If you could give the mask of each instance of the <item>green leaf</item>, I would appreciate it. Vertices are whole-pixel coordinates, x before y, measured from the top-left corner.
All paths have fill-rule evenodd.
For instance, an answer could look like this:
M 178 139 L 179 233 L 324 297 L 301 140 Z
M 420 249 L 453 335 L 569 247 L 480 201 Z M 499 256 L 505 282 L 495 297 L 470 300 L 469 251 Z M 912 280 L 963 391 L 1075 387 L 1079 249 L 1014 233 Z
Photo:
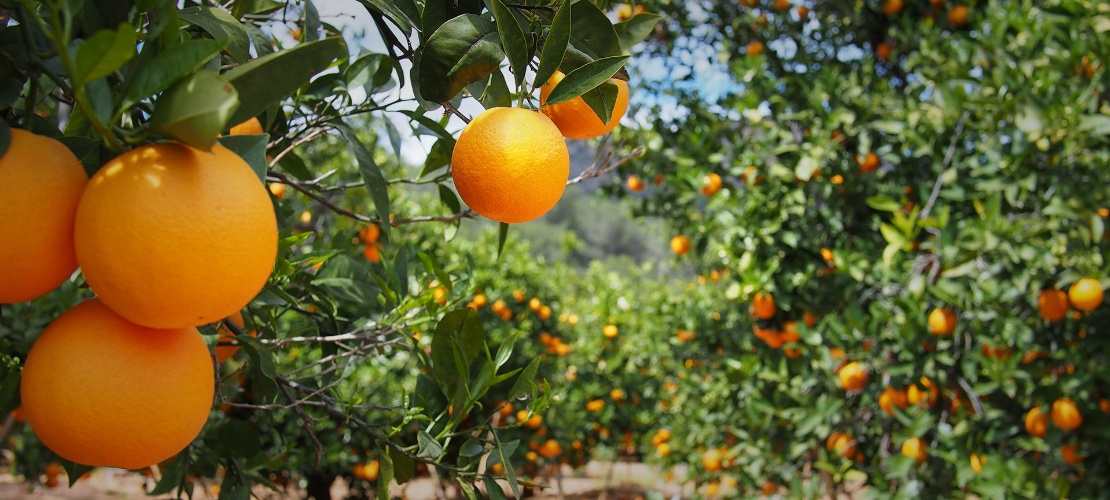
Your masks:
M 250 336 L 238 336 L 237 339 L 248 355 L 252 374 L 252 385 L 256 402 L 263 403 L 273 401 L 276 397 L 279 390 L 276 381 L 276 370 L 273 353 L 255 338 Z
M 584 65 L 568 73 L 552 90 L 548 97 L 546 105 L 553 105 L 571 100 L 609 80 L 618 71 L 630 57 L 621 55 L 602 58 Z
M 496 463 L 503 463 L 507 479 L 516 498 L 520 498 L 520 490 L 514 467 L 510 466 L 513 462 L 509 459 L 519 446 L 520 441 L 516 440 L 506 443 L 501 443 L 500 437 L 495 430 L 493 434 L 497 447 L 493 454 L 496 458 Z
M 509 224 L 505 223 L 500 223 L 499 228 L 498 242 L 497 251 L 497 257 L 499 260 L 502 253 L 507 239 L 509 228 Z
M 560 68 L 567 73 L 585 64 L 604 57 L 619 56 L 623 54 L 619 39 L 612 24 L 604 12 L 591 2 L 580 1 L 572 5 L 572 25 L 570 31 L 571 37 Z
M 277 11 L 286 5 L 286 4 L 272 0 L 236 0 L 232 13 L 233 17 L 239 19 L 246 15 L 265 15 Z
M 1110 116 L 1093 114 L 1080 117 L 1078 129 L 1097 136 L 1110 135 Z
M 189 460 L 189 449 L 187 448 L 175 456 L 169 464 L 161 469 L 162 476 L 149 495 L 163 495 L 168 493 L 179 487 L 183 484 Z M 78 478 L 79 476 L 70 475 L 71 478 Z
M 379 455 L 379 475 L 377 480 L 376 497 L 379 500 L 389 500 L 392 498 L 390 492 L 395 473 L 394 466 L 392 459 L 393 455 L 390 453 L 383 453 Z
M 414 460 L 403 452 L 389 446 L 388 453 L 393 463 L 394 471 L 394 480 L 399 484 L 406 484 L 415 474 L 415 464 Z
M 439 170 L 445 167 L 450 163 L 452 154 L 456 141 L 453 139 L 445 139 L 441 138 L 432 145 L 431 149 L 417 178 L 422 178 L 431 173 Z
M 107 76 L 118 70 L 128 61 L 136 55 L 136 39 L 137 35 L 135 30 L 129 23 L 121 23 L 115 31 L 107 30 L 100 30 L 90 37 L 77 49 L 75 57 L 76 68 L 75 85 L 83 85 L 93 80 Z
M 627 20 L 614 25 L 622 50 L 624 54 L 631 54 L 631 49 L 634 45 L 643 41 L 654 31 L 655 27 L 662 18 L 660 15 L 648 13 L 640 13 Z
M 563 0 L 552 22 L 548 36 L 544 42 L 540 57 L 539 67 L 536 72 L 535 81 L 535 86 L 542 86 L 547 82 L 562 63 L 570 42 L 573 9 L 569 5 L 569 0 Z
M 496 25 L 501 41 L 501 46 L 508 56 L 511 71 L 515 78 L 516 86 L 520 87 L 523 83 L 529 61 L 528 52 L 528 44 L 523 31 L 512 12 L 501 0 L 489 0 L 495 17 Z
M 261 451 L 261 441 L 255 429 L 248 425 L 243 420 L 229 419 L 222 422 L 216 430 L 214 435 L 210 442 L 215 448 L 226 451 L 238 457 L 249 458 L 255 455 Z
M 488 109 L 496 107 L 510 107 L 512 104 L 512 94 L 509 89 L 503 73 L 499 71 L 495 71 L 484 81 L 477 81 L 467 86 L 467 91 L 476 98 L 478 98 L 484 108 Z
M 387 86 L 391 81 L 392 72 L 396 68 L 393 61 L 388 55 L 377 53 L 370 53 L 359 58 L 344 71 L 344 75 L 348 90 L 361 87 L 369 93 L 373 93 Z
M 603 123 L 609 123 L 612 119 L 613 113 L 615 109 L 619 91 L 617 85 L 609 81 L 604 81 L 597 87 L 582 94 L 581 98 L 593 111 Z
M 415 3 L 413 0 L 360 0 L 363 5 L 371 12 L 375 12 L 383 14 L 399 26 L 403 32 L 410 32 L 412 28 L 421 26 L 419 12 Z
M 487 494 L 490 500 L 501 500 L 507 498 L 504 493 L 501 487 L 492 476 L 486 476 L 483 480 L 486 487 Z M 511 465 L 505 465 L 506 469 L 511 468 Z
M 199 27 L 218 40 L 226 40 L 228 45 L 228 52 L 235 61 L 244 63 L 250 59 L 249 49 L 250 45 L 250 40 L 247 32 L 239 21 L 224 10 L 213 7 L 188 7 L 178 11 L 178 17 L 182 20 Z
M 311 0 L 305 0 L 304 9 L 304 27 L 302 33 L 302 41 L 309 42 L 320 40 L 320 34 L 322 27 L 320 17 L 317 9 Z
M 225 129 L 231 117 L 239 105 L 239 94 L 234 86 L 218 74 L 207 70 L 201 70 L 180 81 L 160 96 L 155 105 L 152 120 L 157 132 L 203 150 L 209 150 L 216 141 L 218 132 Z
M 438 459 L 442 456 L 444 451 L 442 445 L 426 432 L 422 430 L 418 433 L 418 447 L 419 445 L 417 456 L 434 460 Z
M 94 469 L 94 467 L 88 465 L 80 464 L 61 458 L 60 457 L 59 462 L 63 467 L 67 474 L 70 488 L 86 473 Z
M 309 82 L 311 78 L 330 66 L 335 60 L 346 57 L 346 45 L 340 37 L 332 37 L 317 41 L 299 44 L 294 48 L 254 59 L 227 72 L 225 76 L 239 92 L 241 105 L 238 111 L 232 118 L 231 123 L 238 123 L 260 114 L 268 108 L 284 100 Z
M 867 205 L 876 210 L 890 212 L 896 212 L 901 210 L 902 205 L 890 198 L 885 196 L 871 196 L 866 199 Z
M 347 142 L 349 152 L 356 158 L 361 176 L 375 206 L 378 217 L 384 223 L 379 225 L 384 235 L 388 238 L 391 232 L 391 226 L 388 222 L 391 211 L 386 181 L 372 154 L 360 140 L 354 130 L 342 122 L 335 122 L 336 126 Z
M 243 135 L 225 136 L 218 139 L 219 143 L 245 160 L 262 182 L 265 181 L 268 165 L 266 157 L 266 148 L 270 137 L 269 134 L 259 134 L 257 135 Z
M 153 59 L 136 71 L 133 78 L 128 80 L 123 107 L 128 107 L 140 101 L 165 90 L 185 76 L 197 71 L 206 63 L 226 47 L 226 40 L 195 39 L 187 41 L 170 47 L 160 53 Z
M 534 386 L 534 380 L 539 366 L 540 358 L 536 357 L 529 364 L 520 374 L 509 392 L 508 399 L 514 400 L 524 395 L 530 388 Z
M 500 63 L 505 57 L 495 26 L 484 18 L 470 14 L 464 14 L 447 21 L 430 36 L 421 55 L 419 70 L 419 93 L 425 100 L 438 103 L 450 101 L 469 84 L 484 79 L 497 70 Z

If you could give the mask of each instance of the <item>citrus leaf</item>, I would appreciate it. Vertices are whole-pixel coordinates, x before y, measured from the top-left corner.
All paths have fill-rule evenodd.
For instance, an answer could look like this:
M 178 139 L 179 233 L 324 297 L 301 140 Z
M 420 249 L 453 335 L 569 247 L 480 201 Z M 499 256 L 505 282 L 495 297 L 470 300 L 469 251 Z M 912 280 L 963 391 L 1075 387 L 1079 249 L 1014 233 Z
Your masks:
M 134 77 L 128 80 L 123 107 L 128 107 L 142 100 L 165 90 L 182 78 L 200 69 L 208 61 L 217 55 L 226 47 L 226 40 L 194 39 L 172 46 L 161 52 L 150 61 L 135 72 Z
M 476 15 L 464 14 L 447 21 L 432 34 L 425 45 L 419 64 L 419 79 L 420 95 L 427 101 L 439 103 L 450 101 L 469 84 L 486 78 L 494 71 L 505 57 L 496 29 L 490 22 Z
M 215 72 L 201 70 L 180 81 L 160 96 L 156 103 L 152 118 L 155 130 L 162 134 L 203 150 L 209 150 L 216 141 L 217 134 L 226 127 L 239 104 L 238 93 L 233 85 Z
M 384 15 L 394 22 L 402 31 L 407 32 L 411 31 L 413 27 L 420 27 L 420 14 L 413 0 L 360 0 L 364 7 L 373 13 L 379 13 Z
M 392 447 L 388 447 L 388 454 L 393 464 L 394 474 L 394 480 L 399 484 L 403 484 L 411 480 L 415 473 L 415 463 L 413 459 L 404 453 Z
M 662 18 L 660 15 L 648 13 L 640 13 L 627 20 L 614 25 L 622 50 L 624 54 L 631 54 L 631 49 L 634 45 L 643 41 L 651 34 L 655 27 Z
M 571 37 L 560 68 L 566 73 L 595 60 L 606 57 L 623 55 L 619 39 L 615 30 L 605 13 L 591 2 L 576 2 L 572 8 Z
M 484 108 L 488 109 L 496 107 L 510 107 L 512 104 L 512 95 L 505 80 L 503 73 L 496 71 L 491 74 L 487 80 L 475 82 L 467 86 L 467 90 L 471 95 L 479 100 Z
M 348 91 L 361 87 L 369 93 L 384 90 L 391 80 L 392 73 L 396 66 L 391 58 L 385 54 L 371 53 L 357 59 L 344 71 L 344 75 Z
M 175 456 L 168 466 L 161 467 L 161 478 L 155 486 L 153 490 L 148 493 L 152 496 L 159 495 L 163 495 L 181 486 L 185 476 L 189 458 L 189 450 L 187 448 Z M 71 475 L 70 478 L 80 477 Z
M 583 100 L 604 123 L 609 123 L 611 119 L 616 103 L 619 91 L 616 85 L 608 81 L 605 81 L 595 88 L 582 94 Z
M 241 135 L 227 136 L 219 138 L 218 142 L 246 161 L 261 181 L 265 181 L 268 165 L 266 158 L 266 147 L 270 138 L 269 134 L 258 134 L 256 135 Z
M 305 42 L 313 42 L 321 39 L 320 35 L 322 27 L 320 17 L 314 3 L 310 0 L 305 0 L 304 9 L 304 26 L 301 39 Z
M 121 23 L 115 31 L 109 30 L 100 30 L 90 37 L 77 49 L 75 57 L 76 71 L 75 79 L 77 85 L 83 85 L 91 81 L 110 75 L 120 68 L 128 61 L 136 55 L 136 31 L 129 23 Z
M 416 456 L 424 458 L 437 459 L 443 455 L 444 450 L 441 444 L 425 431 L 421 430 L 417 435 L 419 450 Z
M 568 73 L 552 90 L 548 97 L 546 104 L 551 105 L 557 104 L 571 100 L 597 87 L 604 82 L 608 81 L 618 71 L 630 57 L 621 55 L 602 58 L 584 65 Z
M 535 81 L 536 86 L 541 86 L 547 82 L 559 67 L 563 60 L 570 40 L 572 19 L 572 9 L 568 4 L 569 0 L 563 0 L 552 22 L 548 36 L 544 43 L 540 58 L 539 66 L 536 72 Z
M 376 498 L 380 500 L 389 500 L 392 498 L 390 493 L 391 485 L 393 481 L 395 472 L 391 454 L 387 453 L 383 453 L 379 455 L 379 474 L 377 482 L 376 494 Z
M 508 56 L 511 71 L 515 78 L 516 86 L 520 87 L 523 83 L 529 61 L 527 49 L 528 45 L 521 28 L 511 10 L 500 0 L 489 0 L 495 17 L 496 25 L 501 41 L 501 45 Z
M 361 176 L 375 206 L 379 219 L 384 222 L 380 226 L 384 234 L 388 238 L 392 226 L 388 223 L 391 210 L 386 181 L 372 154 L 360 140 L 354 130 L 342 122 L 337 122 L 336 126 L 346 140 L 349 152 L 354 156 L 357 162 Z
M 250 39 L 246 30 L 241 23 L 229 13 L 220 9 L 212 7 L 189 7 L 178 11 L 178 17 L 182 20 L 199 27 L 218 40 L 226 40 L 228 45 L 228 52 L 235 61 L 242 63 L 250 59 L 249 49 L 250 45 Z
M 231 123 L 239 123 L 260 114 L 266 109 L 280 102 L 310 81 L 312 77 L 329 67 L 335 59 L 344 58 L 347 54 L 345 44 L 341 37 L 331 37 L 319 41 L 304 43 L 290 49 L 254 59 L 227 72 L 225 76 L 235 86 L 241 97 L 241 106 L 232 119 Z

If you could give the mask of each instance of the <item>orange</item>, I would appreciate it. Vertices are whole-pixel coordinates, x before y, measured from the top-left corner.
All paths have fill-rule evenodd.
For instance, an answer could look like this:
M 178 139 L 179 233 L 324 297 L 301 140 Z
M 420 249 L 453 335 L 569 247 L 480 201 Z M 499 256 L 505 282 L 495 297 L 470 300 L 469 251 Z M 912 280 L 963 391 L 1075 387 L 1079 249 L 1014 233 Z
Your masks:
M 972 453 L 969 458 L 971 468 L 977 476 L 981 471 L 982 467 L 987 461 L 986 457 L 982 457 L 978 454 Z
M 76 305 L 51 323 L 34 343 L 27 357 L 21 380 L 21 398 L 29 425 L 45 445 L 63 458 L 85 465 L 138 469 L 161 462 L 177 454 L 196 438 L 207 419 L 212 405 L 215 383 L 213 366 L 207 346 L 195 328 L 153 329 L 133 324 L 112 311 L 97 298 Z
M 969 13 L 968 8 L 963 5 L 955 5 L 949 12 L 947 16 L 949 22 L 955 26 L 962 26 L 966 24 Z
M 1053 402 L 1050 414 L 1053 425 L 1061 430 L 1068 431 L 1078 428 L 1083 423 L 1083 419 L 1074 401 L 1070 398 L 1064 397 Z
M 778 490 L 778 486 L 775 482 L 771 480 L 766 480 L 761 489 L 762 493 L 767 496 L 771 496 Z
M 820 249 L 820 254 L 822 258 L 826 263 L 831 264 L 835 263 L 835 258 L 834 254 L 831 249 L 827 248 Z
M 856 443 L 853 437 L 843 432 L 835 432 L 829 436 L 826 442 L 826 449 L 839 455 L 845 458 L 850 458 L 856 453 Z
M 490 471 L 494 474 L 503 475 L 505 471 L 503 464 L 499 462 L 494 464 L 490 467 Z
M 670 243 L 671 248 L 676 255 L 682 256 L 689 252 L 691 245 L 689 238 L 684 235 L 678 235 L 673 237 Z
M 803 320 L 807 327 L 812 328 L 816 327 L 817 321 L 817 317 L 808 310 L 803 310 Z
M 908 404 L 908 399 L 905 391 L 888 386 L 881 392 L 879 400 L 879 406 L 887 415 L 894 415 L 894 405 L 904 410 Z
M 599 411 L 603 408 L 605 404 L 604 400 L 598 399 L 587 402 L 586 407 L 588 411 L 595 412 Z
M 1041 407 L 1038 406 L 1031 409 L 1024 417 L 1024 425 L 1026 430 L 1031 436 L 1043 438 L 1047 431 L 1048 414 L 1042 411 Z
M 934 383 L 926 377 L 920 377 L 920 383 L 925 389 L 921 389 L 917 384 L 912 384 L 907 388 L 906 395 L 906 399 L 909 404 L 916 405 L 923 402 L 930 408 L 934 406 L 939 396 L 938 390 Z
M 381 231 L 378 225 L 374 224 L 369 224 L 359 229 L 358 233 L 361 240 L 366 243 L 376 243 L 380 238 L 380 233 Z
M 364 245 L 363 254 L 366 259 L 370 262 L 375 264 L 381 262 L 380 245 L 375 243 L 368 243 Z
M 459 194 L 469 207 L 481 215 L 493 220 L 506 223 L 519 223 L 534 220 L 549 211 L 561 199 L 569 174 L 569 151 L 557 126 L 544 114 L 524 109 L 500 107 L 488 109 L 473 119 L 462 131 L 452 153 L 452 176 Z
M 904 0 L 886 0 L 883 2 L 882 9 L 883 13 L 887 15 L 894 15 L 899 13 L 903 8 L 904 4 Z
M 245 121 L 234 126 L 230 130 L 229 135 L 256 135 L 265 133 L 259 120 L 257 117 L 253 117 Z
M 232 357 L 239 349 L 238 345 L 218 345 L 214 348 L 218 364 L 221 363 Z M 234 340 L 236 336 L 231 329 L 222 323 L 218 332 L 220 341 Z M 241 312 L 236 312 L 228 318 L 224 320 L 225 324 L 229 320 L 242 330 L 244 325 L 244 320 Z M 245 332 L 252 337 L 257 337 L 257 331 Z
M 903 442 L 901 449 L 901 455 L 912 458 L 919 464 L 923 463 L 927 459 L 928 453 L 927 446 L 921 438 L 913 437 Z
M 603 334 L 606 338 L 610 338 L 610 339 L 614 338 L 618 335 L 619 331 L 618 326 L 609 324 L 611 325 L 606 325 L 603 329 Z
M 201 325 L 221 320 L 242 309 L 264 286 L 273 269 L 277 252 L 277 221 L 266 188 L 244 160 L 219 144 L 210 153 L 174 142 L 139 147 L 106 163 L 92 178 L 78 206 L 75 235 L 78 262 L 89 285 L 103 303 L 131 322 L 154 328 L 176 328 Z
M 632 174 L 627 180 L 627 186 L 630 191 L 634 193 L 639 193 L 643 191 L 645 186 L 643 181 L 638 175 Z
M 864 158 L 857 158 L 861 172 L 868 173 L 874 172 L 878 168 L 880 161 L 877 155 L 872 152 L 868 152 Z
M 610 395 L 611 399 L 615 402 L 619 402 L 623 400 L 625 396 L 623 390 L 618 388 L 611 390 Z
M 656 445 L 657 454 L 662 457 L 666 457 L 670 454 L 671 450 L 670 443 L 663 442 Z
M 880 60 L 889 60 L 892 54 L 893 47 L 890 43 L 882 42 L 876 45 L 875 52 L 877 56 Z M 874 167 L 867 171 L 862 164 L 860 169 L 866 172 L 870 172 L 874 170 Z M 871 154 L 869 152 L 868 161 L 871 157 Z
M 1071 465 L 1077 465 L 1083 461 L 1084 456 L 1078 453 L 1077 452 L 1077 444 L 1065 444 L 1060 446 L 1060 452 L 1064 461 Z
M 709 449 L 702 455 L 701 459 L 703 467 L 707 472 L 713 472 L 721 470 L 722 466 L 722 456 L 720 451 L 716 449 Z
M 271 182 L 268 186 L 269 190 L 273 196 L 279 199 L 283 199 L 286 193 L 287 189 L 286 184 L 278 182 Z
M 361 472 L 363 478 L 369 481 L 374 481 L 378 478 L 380 469 L 379 461 L 375 459 L 361 466 Z
M 850 362 L 842 367 L 838 374 L 842 388 L 850 392 L 861 390 L 866 386 L 869 380 L 869 375 L 867 367 L 857 362 Z
M 561 71 L 556 71 L 545 85 L 541 86 L 540 101 L 540 111 L 552 120 L 564 137 L 571 139 L 589 139 L 598 137 L 610 132 L 617 126 L 627 110 L 629 101 L 629 90 L 627 81 L 610 78 L 609 82 L 617 86 L 617 96 L 609 121 L 604 123 L 581 96 L 562 103 L 550 105 L 546 104 L 550 94 L 555 87 L 565 76 Z
M 928 324 L 929 330 L 932 334 L 944 336 L 952 334 L 956 328 L 957 318 L 956 314 L 950 309 L 937 307 L 933 309 L 928 316 Z
M 79 201 L 88 181 L 84 168 L 70 150 L 57 140 L 12 128 L 10 145 L 0 160 L 0 234 L 4 235 L 0 240 L 0 304 L 29 301 L 46 294 L 66 281 L 77 268 L 73 239 L 74 221 Z
M 559 456 L 562 452 L 561 447 L 557 441 L 553 439 L 550 439 L 542 444 L 538 451 L 541 456 L 550 459 Z
M 759 41 L 751 41 L 747 46 L 747 54 L 750 56 L 758 56 L 762 54 L 765 48 L 763 43 Z
M 789 0 L 775 0 L 774 6 L 777 9 L 784 12 L 789 10 L 791 8 L 791 4 Z
M 669 441 L 672 435 L 669 429 L 664 428 L 659 430 L 652 436 L 652 443 L 655 445 Z
M 1070 306 L 1068 296 L 1064 291 L 1053 288 L 1042 290 L 1038 297 L 1038 307 L 1041 317 L 1048 321 L 1053 322 L 1062 320 L 1065 316 Z
M 769 319 L 774 317 L 777 309 L 773 295 L 768 292 L 762 292 L 755 295 L 752 305 L 755 317 L 761 319 Z
M 1103 303 L 1104 294 L 1101 285 L 1098 280 L 1091 278 L 1082 278 L 1071 285 L 1068 292 L 1068 296 L 1072 306 L 1079 310 L 1088 312 L 1093 310 Z
M 700 190 L 701 193 L 708 197 L 710 197 L 719 192 L 723 184 L 722 179 L 717 173 L 708 173 L 703 179 L 703 186 Z

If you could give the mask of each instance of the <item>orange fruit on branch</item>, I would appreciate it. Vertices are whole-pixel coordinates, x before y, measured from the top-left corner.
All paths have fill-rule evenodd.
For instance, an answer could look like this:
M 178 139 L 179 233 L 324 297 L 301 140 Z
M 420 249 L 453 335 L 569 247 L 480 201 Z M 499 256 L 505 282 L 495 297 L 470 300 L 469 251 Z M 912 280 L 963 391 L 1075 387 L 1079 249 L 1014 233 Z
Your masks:
M 35 342 L 28 354 L 21 381 L 22 402 L 29 425 L 46 446 L 64 458 L 85 465 L 138 469 L 162 462 L 174 456 L 194 440 L 206 422 L 213 400 L 215 383 L 213 366 L 207 346 L 196 328 L 154 329 L 133 324 L 112 311 L 97 298 L 77 305 L 53 321 Z
M 613 130 L 627 111 L 629 100 L 629 90 L 627 82 L 619 79 L 610 79 L 609 82 L 617 86 L 617 95 L 609 122 L 603 122 L 581 96 L 561 103 L 550 105 L 546 104 L 551 93 L 558 84 L 566 76 L 560 71 L 556 71 L 548 81 L 541 87 L 540 100 L 540 110 L 553 121 L 564 137 L 572 139 L 589 139 L 599 137 Z
M 928 324 L 929 330 L 932 334 L 942 336 L 951 335 L 955 330 L 957 322 L 957 316 L 951 309 L 937 307 L 933 309 L 928 316 Z
M 88 181 L 84 168 L 73 153 L 58 140 L 12 128 L 10 145 L 0 160 L 0 234 L 6 235 L 0 241 L 0 304 L 29 301 L 50 292 L 69 278 L 78 267 L 73 240 L 74 222 L 79 201 Z
M 869 380 L 869 375 L 867 367 L 858 362 L 849 362 L 840 369 L 838 374 L 841 385 L 844 390 L 851 392 L 862 390 L 867 384 Z
M 689 238 L 684 235 L 678 235 L 673 237 L 670 243 L 672 251 L 677 255 L 682 256 L 689 252 L 692 246 Z
M 1068 297 L 1072 306 L 1079 310 L 1087 312 L 1091 311 L 1098 307 L 1103 302 L 1104 294 L 1100 282 L 1093 278 L 1082 278 L 1071 285 L 1068 291 Z
M 1031 436 L 1043 438 L 1047 431 L 1047 424 L 1049 416 L 1047 413 L 1043 412 L 1041 407 L 1037 406 L 1028 411 L 1024 418 L 1024 425 L 1026 430 Z
M 1053 402 L 1050 413 L 1051 419 L 1054 426 L 1062 430 L 1067 431 L 1073 430 L 1079 427 L 1083 422 L 1083 418 L 1072 398 L 1064 397 Z
M 569 151 L 557 126 L 544 114 L 524 109 L 500 107 L 487 110 L 473 119 L 461 132 L 452 153 L 452 177 L 459 194 L 469 207 L 482 216 L 504 223 L 518 223 L 531 221 L 547 213 L 561 199 L 569 174 Z
M 777 307 L 773 295 L 769 292 L 760 292 L 754 296 L 752 305 L 754 317 L 761 319 L 769 319 L 773 318 L 777 310 Z
M 723 184 L 722 179 L 718 173 L 710 173 L 703 177 L 703 185 L 700 192 L 706 196 L 710 197 L 719 192 Z
M 901 449 L 901 455 L 912 458 L 919 464 L 924 463 L 928 456 L 928 451 L 927 446 L 922 439 L 916 437 L 912 437 L 903 442 Z
M 178 328 L 216 322 L 242 309 L 264 286 L 273 268 L 277 252 L 277 222 L 267 189 L 244 160 L 219 144 L 209 153 L 180 143 L 171 142 L 139 147 L 106 163 L 91 179 L 77 210 L 75 236 L 77 260 L 90 287 L 107 306 L 134 323 L 155 328 Z
M 938 390 L 935 384 L 927 377 L 920 377 L 920 384 L 924 389 L 920 388 L 917 384 L 912 384 L 907 388 L 906 395 L 906 400 L 909 404 L 916 405 L 923 402 L 930 408 L 934 406 L 939 396 Z
M 1041 317 L 1048 321 L 1053 322 L 1062 320 L 1065 316 L 1070 306 L 1068 296 L 1064 291 L 1053 288 L 1042 290 L 1038 297 L 1038 309 Z

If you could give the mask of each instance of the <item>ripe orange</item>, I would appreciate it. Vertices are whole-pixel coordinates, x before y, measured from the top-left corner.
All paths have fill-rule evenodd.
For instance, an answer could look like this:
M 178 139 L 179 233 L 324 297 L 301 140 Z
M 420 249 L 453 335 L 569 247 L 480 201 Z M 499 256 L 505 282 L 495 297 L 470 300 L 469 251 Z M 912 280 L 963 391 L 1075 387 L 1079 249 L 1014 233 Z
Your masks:
M 368 243 L 364 245 L 363 252 L 364 257 L 370 262 L 375 264 L 381 262 L 380 245 L 376 243 Z
M 596 399 L 590 401 L 586 403 L 586 408 L 588 411 L 595 412 L 599 411 L 603 408 L 605 404 L 604 400 L 600 399 Z
M 801 338 L 797 330 L 797 321 L 788 321 L 783 323 L 782 327 L 782 331 L 780 335 L 781 340 L 785 343 L 800 342 Z
M 612 339 L 618 335 L 619 331 L 618 327 L 615 325 L 609 324 L 611 325 L 606 325 L 603 329 L 603 333 L 604 337 Z
M 1065 444 L 1060 447 L 1061 458 L 1062 457 L 1064 461 L 1071 465 L 1077 465 L 1083 461 L 1084 456 L 1078 453 L 1077 452 L 1077 444 Z
M 271 182 L 268 186 L 269 190 L 273 196 L 279 199 L 283 199 L 286 193 L 287 189 L 286 184 L 278 182 Z
M 921 438 L 913 437 L 903 442 L 901 449 L 901 454 L 907 457 L 914 458 L 918 464 L 924 463 L 928 456 L 927 446 Z
M 1054 426 L 1062 430 L 1067 431 L 1073 430 L 1079 427 L 1083 422 L 1083 418 L 1072 398 L 1064 397 L 1053 402 L 1050 413 L 1051 419 Z
M 239 349 L 238 345 L 218 345 L 214 348 L 218 364 L 221 363 L 232 357 Z M 222 323 L 218 331 L 220 341 L 234 340 L 236 336 L 233 331 Z M 244 325 L 244 320 L 241 312 L 236 312 L 228 318 L 224 320 L 225 324 L 229 320 L 242 330 Z M 245 332 L 252 337 L 257 337 L 257 331 Z
M 751 41 L 747 46 L 747 54 L 750 56 L 758 56 L 762 54 L 765 48 L 763 43 L 759 41 Z
M 930 408 L 934 406 L 939 396 L 939 391 L 933 382 L 928 377 L 920 377 L 920 384 L 925 389 L 921 389 L 917 384 L 912 384 L 907 388 L 906 395 L 907 402 L 912 405 L 917 405 L 923 401 Z
M 656 450 L 658 455 L 662 457 L 666 457 L 670 454 L 671 450 L 670 443 L 663 442 L 656 445 Z
M 805 6 L 798 6 L 796 10 L 797 14 L 798 14 L 799 18 L 803 20 L 807 18 L 810 12 L 809 8 Z
M 771 480 L 766 480 L 761 489 L 762 493 L 767 496 L 771 496 L 778 490 L 778 486 L 775 482 Z
M 29 301 L 50 292 L 69 278 L 77 268 L 73 239 L 74 221 L 79 201 L 88 181 L 84 168 L 70 150 L 58 140 L 12 128 L 9 149 L 0 159 L 0 234 L 6 235 L 0 239 L 0 304 Z
M 256 135 L 265 133 L 259 120 L 256 116 L 249 119 L 232 127 L 229 132 L 229 135 Z
M 710 197 L 719 192 L 722 186 L 722 178 L 716 173 L 708 173 L 703 179 L 703 186 L 700 190 L 701 193 L 708 197 Z
M 549 439 L 541 445 L 538 451 L 539 454 L 544 457 L 550 459 L 557 457 L 562 453 L 561 447 L 557 441 L 553 439 Z
M 970 465 L 974 473 L 977 475 L 981 472 L 982 467 L 987 461 L 986 457 L 982 457 L 978 454 L 972 453 L 970 456 Z
M 869 380 L 869 375 L 867 367 L 858 362 L 850 362 L 845 365 L 839 370 L 838 374 L 841 385 L 844 390 L 851 392 L 861 390 L 866 386 Z
M 1079 310 L 1087 312 L 1091 311 L 1098 307 L 1103 302 L 1104 294 L 1100 282 L 1093 278 L 1082 278 L 1071 285 L 1068 292 L 1068 296 L 1072 306 Z
M 1064 291 L 1053 288 L 1042 290 L 1038 297 L 1038 307 L 1041 317 L 1048 321 L 1053 322 L 1062 320 L 1065 316 L 1070 306 L 1068 296 Z
M 361 465 L 360 470 L 362 478 L 363 478 L 369 481 L 374 481 L 378 478 L 380 469 L 379 460 L 375 459 L 365 464 Z
M 835 453 L 845 458 L 851 459 L 855 455 L 856 449 L 856 443 L 854 437 L 842 432 L 835 432 L 826 439 L 826 449 L 830 452 Z
M 627 111 L 629 100 L 629 90 L 627 82 L 619 79 L 610 79 L 609 82 L 617 86 L 617 97 L 609 121 L 604 124 L 591 107 L 580 97 L 559 104 L 547 105 L 547 100 L 551 92 L 555 87 L 565 76 L 561 71 L 556 71 L 545 85 L 541 86 L 540 101 L 540 111 L 552 120 L 564 137 L 572 139 L 589 139 L 599 137 L 613 130 Z
M 879 400 L 879 406 L 887 415 L 894 415 L 894 405 L 904 410 L 908 404 L 908 398 L 905 391 L 888 386 L 881 392 Z
M 894 47 L 888 42 L 882 42 L 877 44 L 875 50 L 876 56 L 881 60 L 885 61 L 890 59 Z M 870 172 L 874 170 L 873 166 L 870 170 L 866 170 L 862 164 L 860 169 L 866 172 Z M 868 160 L 872 156 L 869 152 Z M 876 161 L 876 167 L 877 165 L 877 159 Z
M 899 13 L 903 8 L 904 4 L 903 0 L 885 0 L 882 6 L 882 10 L 884 14 L 889 15 L 894 15 Z
M 703 467 L 707 472 L 713 472 L 721 470 L 722 466 L 722 457 L 721 453 L 718 449 L 712 448 L 703 453 L 701 459 Z
M 214 394 L 214 371 L 207 346 L 195 328 L 153 329 L 133 324 L 116 314 L 98 299 L 91 299 L 75 306 L 50 324 L 32 346 L 23 370 L 21 385 L 22 403 L 31 428 L 47 447 L 66 459 L 85 465 L 138 469 L 164 461 L 182 450 L 197 436 L 207 420 Z
M 1047 431 L 1048 414 L 1042 411 L 1042 407 L 1038 406 L 1028 411 L 1024 418 L 1024 425 L 1026 430 L 1031 436 L 1043 438 Z
M 957 322 L 957 316 L 953 311 L 947 308 L 942 308 L 938 307 L 933 309 L 928 316 L 928 323 L 929 331 L 934 335 L 938 335 L 942 336 L 951 335 L 955 330 Z
M 777 310 L 776 304 L 773 295 L 769 292 L 760 292 L 754 296 L 752 305 L 754 317 L 761 319 L 768 319 L 773 318 Z
M 518 223 L 534 220 L 549 211 L 562 196 L 569 174 L 569 151 L 557 126 L 544 114 L 520 108 L 491 108 L 474 118 L 461 132 L 452 155 L 452 176 L 459 194 L 471 209 L 492 220 L 507 223 Z
M 791 8 L 791 4 L 789 0 L 775 0 L 774 6 L 777 9 L 784 12 L 789 10 Z
M 868 152 L 864 158 L 857 158 L 861 172 L 866 173 L 874 172 L 878 167 L 880 163 L 879 157 L 874 152 Z
M 215 322 L 239 311 L 263 288 L 273 268 L 277 252 L 277 222 L 267 190 L 245 161 L 219 144 L 210 153 L 179 143 L 171 142 L 144 146 L 123 154 L 105 164 L 90 181 L 78 207 L 75 234 L 77 258 L 89 286 L 107 306 L 134 323 L 155 328 L 178 328 Z
M 949 22 L 955 26 L 962 26 L 966 24 L 969 13 L 968 8 L 963 5 L 955 5 L 949 12 L 947 16 Z
M 630 191 L 634 193 L 639 193 L 643 191 L 645 186 L 643 180 L 637 175 L 633 174 L 627 178 L 627 186 Z
M 682 256 L 689 252 L 691 245 L 689 238 L 684 235 L 678 235 L 673 237 L 670 243 L 671 248 L 676 255 Z

